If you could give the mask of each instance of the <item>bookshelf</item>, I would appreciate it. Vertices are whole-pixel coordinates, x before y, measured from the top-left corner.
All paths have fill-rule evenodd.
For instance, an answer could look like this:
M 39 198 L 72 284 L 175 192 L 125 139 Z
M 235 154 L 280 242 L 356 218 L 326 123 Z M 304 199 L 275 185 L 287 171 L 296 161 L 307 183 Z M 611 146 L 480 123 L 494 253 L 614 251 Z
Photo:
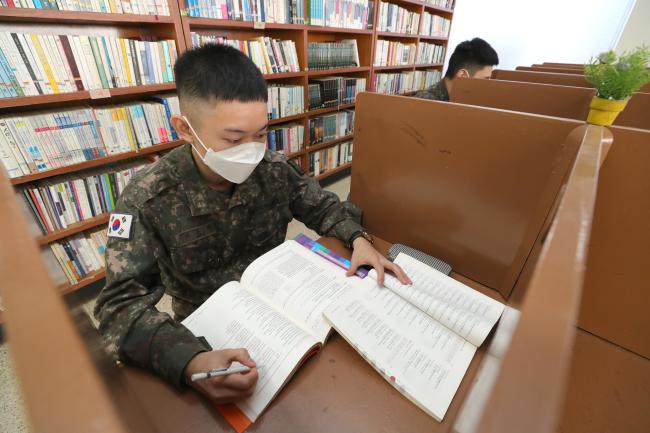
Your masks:
M 307 173 L 310 154 L 353 139 L 354 133 L 314 145 L 309 144 L 309 119 L 355 108 L 354 102 L 309 111 L 308 88 L 309 80 L 335 76 L 366 79 L 366 90 L 375 91 L 373 80 L 377 73 L 394 73 L 433 69 L 442 70 L 443 63 L 401 65 L 397 66 L 374 66 L 376 41 L 382 39 L 418 44 L 422 42 L 442 44 L 446 51 L 448 38 L 441 36 L 427 36 L 376 30 L 380 0 L 373 0 L 372 29 L 355 29 L 299 24 L 285 24 L 192 17 L 188 16 L 186 0 L 169 0 L 170 16 L 67 11 L 0 7 L 0 25 L 3 31 L 30 33 L 101 35 L 128 38 L 147 38 L 156 37 L 173 41 L 178 55 L 192 46 L 192 33 L 222 36 L 232 39 L 250 39 L 262 36 L 294 41 L 300 71 L 269 74 L 263 74 L 269 84 L 303 86 L 305 112 L 270 120 L 269 126 L 302 125 L 304 129 L 303 143 L 300 150 L 286 155 L 298 163 Z M 102 106 L 133 101 L 155 94 L 174 91 L 174 82 L 159 83 L 97 90 L 85 90 L 43 95 L 0 98 L 0 115 L 21 115 L 42 110 L 63 110 L 84 106 Z M 183 140 L 174 140 L 131 151 L 114 154 L 66 166 L 12 178 L 11 183 L 16 188 L 28 187 L 34 183 L 109 165 L 147 158 L 183 144 Z M 309 42 L 336 42 L 344 39 L 354 39 L 358 48 L 359 66 L 310 71 L 307 63 Z M 55 241 L 102 226 L 108 221 L 108 212 L 36 238 L 36 242 L 43 248 Z M 419 0 L 390 0 L 390 2 L 420 15 L 420 25 L 425 11 L 452 20 L 453 10 L 431 5 Z M 70 293 L 102 279 L 105 275 L 104 269 L 88 274 L 76 284 L 64 284 L 60 288 L 62 294 Z M 350 168 L 352 163 L 345 163 L 315 177 L 320 181 Z M 305 15 L 309 13 L 307 0 L 303 0 Z M 416 92 L 404 92 L 405 96 Z
M 0 26 L 3 32 L 64 35 L 104 36 L 148 40 L 155 38 L 172 42 L 178 56 L 186 47 L 177 0 L 168 0 L 169 16 L 118 13 L 83 12 L 42 9 L 0 7 Z M 89 106 L 96 108 L 146 99 L 149 95 L 173 92 L 176 84 L 166 81 L 155 84 L 144 84 L 118 87 L 114 85 L 110 89 L 70 91 L 62 93 L 0 98 L 0 116 L 27 116 L 44 111 L 71 110 Z M 43 181 L 56 180 L 60 176 L 82 174 L 89 169 L 97 169 L 107 165 L 141 160 L 183 144 L 182 140 L 173 140 L 127 152 L 110 154 L 103 157 L 32 173 L 12 178 L 10 183 L 16 188 L 29 188 Z M 94 217 L 69 225 L 65 229 L 55 230 L 45 235 L 36 236 L 35 241 L 42 249 L 48 249 L 52 242 L 63 240 L 71 236 L 104 226 L 108 222 L 109 213 L 102 213 Z M 101 280 L 105 275 L 104 269 L 98 269 L 87 274 L 75 284 L 63 284 L 58 287 L 62 294 L 68 294 Z M 3 315 L 0 311 L 0 324 Z

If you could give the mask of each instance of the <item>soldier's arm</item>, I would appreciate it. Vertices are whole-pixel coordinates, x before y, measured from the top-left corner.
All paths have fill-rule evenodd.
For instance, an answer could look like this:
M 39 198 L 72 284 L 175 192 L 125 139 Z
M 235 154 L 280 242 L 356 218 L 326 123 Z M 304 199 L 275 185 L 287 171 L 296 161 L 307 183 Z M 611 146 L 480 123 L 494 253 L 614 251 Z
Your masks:
M 106 341 L 110 350 L 125 362 L 153 371 L 179 388 L 182 384 L 183 370 L 190 360 L 198 353 L 211 350 L 207 342 L 198 339 L 186 328 L 172 319 L 168 314 L 158 311 L 155 306 L 164 294 L 164 288 L 161 283 L 157 260 L 164 248 L 155 231 L 136 204 L 131 203 L 130 189 L 128 187 L 119 201 L 115 213 L 133 215 L 132 225 L 129 240 L 109 237 L 106 253 L 106 285 L 99 295 L 95 309 L 95 317 L 100 321 L 99 328 Z
M 358 207 L 349 201 L 341 202 L 336 194 L 323 190 L 318 182 L 313 178 L 304 174 L 301 168 L 289 160 L 287 170 L 289 183 L 291 191 L 291 201 L 290 206 L 294 217 L 302 222 L 308 227 L 321 235 L 332 236 L 337 238 L 347 244 L 354 233 L 362 229 L 361 224 L 362 211 Z

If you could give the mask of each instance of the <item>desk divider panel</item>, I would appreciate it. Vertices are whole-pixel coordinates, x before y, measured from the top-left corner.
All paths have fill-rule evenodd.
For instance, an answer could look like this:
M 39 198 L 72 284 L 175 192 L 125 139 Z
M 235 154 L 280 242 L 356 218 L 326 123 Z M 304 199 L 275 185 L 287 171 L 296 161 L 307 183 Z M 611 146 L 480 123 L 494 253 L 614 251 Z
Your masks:
M 600 179 L 588 256 L 579 326 L 584 329 L 649 359 L 650 355 L 650 315 L 647 310 L 650 303 L 650 283 L 647 272 L 650 261 L 650 131 L 618 127 L 612 127 L 614 143 L 601 169 Z
M 577 121 L 411 98 L 364 93 L 359 98 L 355 129 L 355 160 L 352 172 L 351 199 L 364 210 L 363 224 L 372 232 L 385 239 L 406 244 L 449 262 L 455 271 L 479 283 L 497 290 L 507 299 L 564 181 L 585 132 L 572 131 L 582 123 Z
M 571 74 L 564 74 L 544 72 L 527 71 L 517 70 L 507 70 L 495 69 L 492 74 L 492 79 L 513 81 L 534 82 L 544 84 L 551 84 L 567 86 L 582 87 L 586 87 L 593 88 L 594 86 L 585 79 L 583 75 Z
M 585 121 L 588 115 L 590 102 L 595 93 L 595 89 L 589 88 L 512 81 L 460 78 L 453 81 L 454 85 L 450 94 L 450 101 L 458 103 L 516 111 Z

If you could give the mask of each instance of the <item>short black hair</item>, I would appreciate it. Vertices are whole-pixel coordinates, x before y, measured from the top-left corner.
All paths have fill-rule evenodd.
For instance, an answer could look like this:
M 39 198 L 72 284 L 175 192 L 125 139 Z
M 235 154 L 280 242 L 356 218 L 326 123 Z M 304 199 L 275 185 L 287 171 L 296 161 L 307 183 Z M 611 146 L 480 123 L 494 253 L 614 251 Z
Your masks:
M 266 83 L 260 71 L 251 59 L 235 48 L 226 45 L 211 43 L 186 51 L 178 58 L 174 66 L 176 88 L 181 104 L 197 99 L 213 102 L 226 101 L 237 101 L 244 102 L 267 101 L 268 96 Z
M 460 69 L 468 69 L 471 74 L 484 67 L 497 65 L 499 61 L 497 53 L 486 41 L 480 38 L 475 38 L 458 44 L 450 58 L 447 71 L 445 75 L 446 78 L 453 78 Z

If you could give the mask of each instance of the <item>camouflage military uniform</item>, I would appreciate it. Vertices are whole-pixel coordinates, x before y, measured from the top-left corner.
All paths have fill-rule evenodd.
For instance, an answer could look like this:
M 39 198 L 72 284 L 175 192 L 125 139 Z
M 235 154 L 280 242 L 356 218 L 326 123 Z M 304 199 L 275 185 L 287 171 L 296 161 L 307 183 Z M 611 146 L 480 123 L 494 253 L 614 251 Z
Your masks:
M 419 92 L 414 96 L 419 98 L 435 100 L 442 101 L 449 101 L 449 96 L 447 88 L 445 82 L 444 77 L 435 85 Z
M 321 189 L 318 183 L 281 155 L 268 152 L 249 179 L 229 192 L 213 190 L 204 182 L 193 161 L 190 144 L 174 150 L 150 167 L 138 173 L 123 192 L 115 212 L 134 215 L 130 239 L 109 238 L 106 255 L 106 285 L 98 297 L 95 315 L 100 322 L 99 329 L 106 339 L 110 350 L 126 362 L 152 370 L 177 386 L 182 385 L 182 373 L 189 360 L 198 353 L 211 349 L 205 340 L 197 338 L 179 323 L 154 307 L 165 293 L 171 295 L 176 320 L 184 319 L 222 285 L 233 280 L 239 280 L 246 267 L 256 258 L 284 241 L 288 224 L 294 216 L 322 235 L 334 236 L 346 242 L 360 227 L 361 211 L 349 202 L 341 203 L 334 194 Z

